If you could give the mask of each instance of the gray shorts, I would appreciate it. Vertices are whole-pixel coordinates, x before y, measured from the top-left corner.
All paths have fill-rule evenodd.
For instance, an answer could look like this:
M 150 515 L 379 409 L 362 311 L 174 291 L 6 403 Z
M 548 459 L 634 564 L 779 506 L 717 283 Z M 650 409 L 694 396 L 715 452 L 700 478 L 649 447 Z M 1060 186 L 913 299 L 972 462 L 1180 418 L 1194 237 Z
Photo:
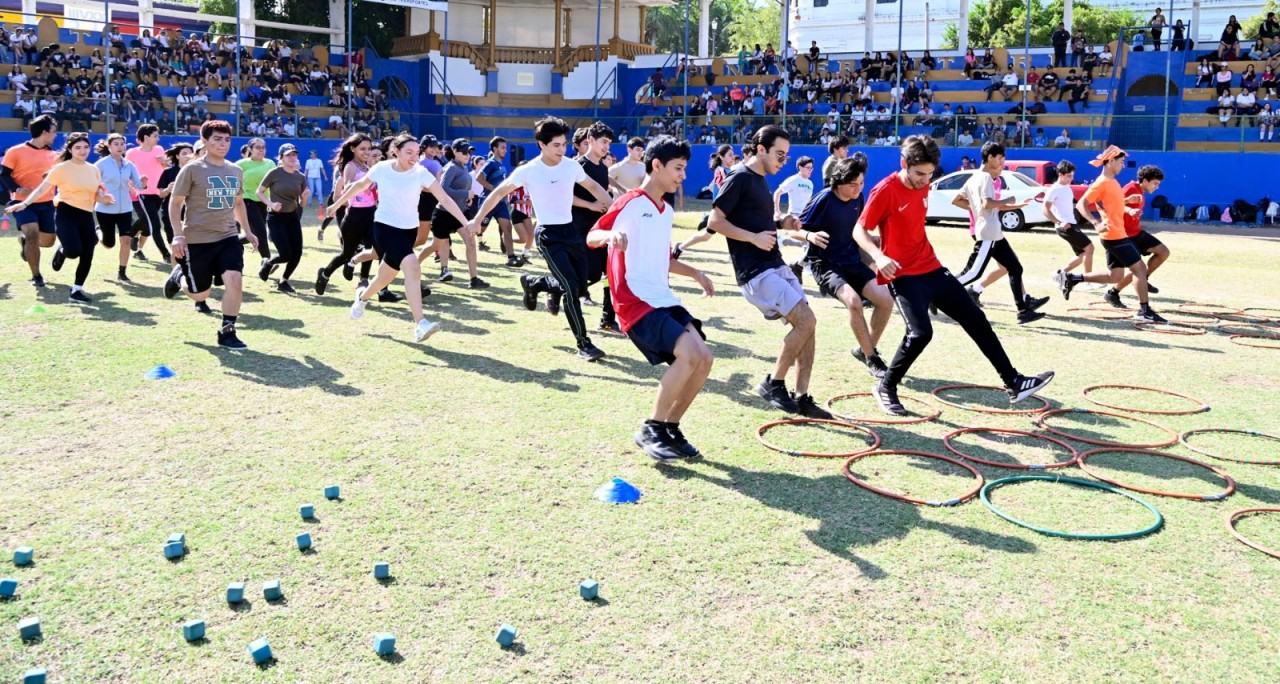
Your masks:
M 759 309 L 767 320 L 775 320 L 786 317 L 797 304 L 807 301 L 801 283 L 789 267 L 781 266 L 759 274 L 741 288 L 746 300 Z

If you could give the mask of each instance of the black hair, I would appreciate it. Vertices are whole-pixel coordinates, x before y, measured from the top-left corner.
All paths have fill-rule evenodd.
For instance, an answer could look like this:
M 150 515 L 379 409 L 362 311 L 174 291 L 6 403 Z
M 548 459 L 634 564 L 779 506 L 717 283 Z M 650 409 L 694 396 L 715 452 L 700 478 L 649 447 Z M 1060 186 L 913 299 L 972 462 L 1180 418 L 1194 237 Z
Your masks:
M 489 140 L 489 147 L 491 151 L 499 144 L 503 144 L 507 142 L 506 139 L 500 136 L 495 136 Z
M 691 149 L 688 143 L 682 140 L 677 141 L 674 137 L 664 135 L 656 138 L 647 145 L 644 155 L 644 160 L 646 173 L 652 173 L 654 161 L 665 165 L 676 159 L 683 159 L 687 161 L 691 158 Z
M 633 137 L 628 140 L 627 144 L 627 148 L 629 149 L 637 147 L 645 147 L 645 140 L 640 137 Z
M 1076 170 L 1075 164 L 1067 160 L 1062 160 L 1055 166 L 1056 173 L 1060 176 L 1072 173 Z
M 611 141 L 616 140 L 616 135 L 612 128 L 602 122 L 598 121 L 590 125 L 586 130 L 587 137 L 593 139 L 607 138 Z
M 941 154 L 937 144 L 931 137 L 922 135 L 912 135 L 904 139 L 901 146 L 901 154 L 908 167 L 924 164 L 929 164 L 936 167 L 940 164 Z
M 124 135 L 119 133 L 111 133 L 94 147 L 94 152 L 100 156 L 108 156 L 110 143 L 117 139 L 124 141 L 125 139 Z
M 346 164 L 355 160 L 355 148 L 364 142 L 371 142 L 371 139 L 365 133 L 357 133 L 350 136 L 342 143 L 334 157 L 332 162 L 335 167 L 340 173 L 345 170 Z
M 563 136 L 568 137 L 570 131 L 569 127 L 562 119 L 552 116 L 548 116 L 536 122 L 534 128 L 534 132 L 535 140 L 543 145 L 550 144 L 556 137 Z
M 753 149 L 762 147 L 766 150 L 771 149 L 779 138 L 790 142 L 790 134 L 784 129 L 776 125 L 766 125 L 757 130 L 752 137 L 751 142 Z
M 722 144 L 710 155 L 710 168 L 713 170 L 723 165 L 723 161 L 722 158 L 724 154 L 733 150 L 732 146 L 728 144 Z
M 837 149 L 849 147 L 850 141 L 845 135 L 839 135 L 828 142 L 828 149 L 830 153 L 834 154 Z
M 57 120 L 52 115 L 43 115 L 33 118 L 27 127 L 32 138 L 38 137 L 58 128 Z
M 1006 152 L 1004 147 L 1001 143 L 991 141 L 984 143 L 980 151 L 983 163 L 986 163 L 989 158 L 993 156 L 1005 156 Z
M 182 150 L 185 149 L 194 152 L 192 144 L 184 142 L 180 142 L 173 145 L 165 151 L 165 154 L 173 165 L 177 165 L 179 162 L 179 157 Z
M 859 176 L 865 175 L 867 168 L 867 158 L 863 153 L 859 152 L 836 162 L 832 170 L 830 186 L 834 187 L 855 182 Z
M 160 132 L 158 126 L 155 124 L 146 123 L 138 126 L 136 133 L 136 139 L 139 143 L 145 138 L 152 134 Z
M 1140 167 L 1137 173 L 1137 177 L 1140 182 L 1153 180 L 1162 181 L 1164 178 L 1164 173 L 1160 168 L 1154 165 L 1145 165 Z
M 200 132 L 202 140 L 208 140 L 216 133 L 223 133 L 231 137 L 233 133 L 230 123 L 220 120 L 215 120 L 206 121 L 201 125 Z M 138 130 L 141 131 L 141 126 Z
M 89 135 L 87 132 L 74 132 L 67 135 L 64 146 L 57 158 L 57 162 L 69 161 L 72 157 L 71 151 L 73 146 L 79 143 L 83 142 L 86 146 L 90 146 Z
M 575 130 L 572 136 L 571 143 L 575 148 L 586 140 L 588 128 L 584 127 Z
M 808 165 L 812 165 L 814 162 L 814 158 L 807 156 L 801 156 L 796 162 L 797 168 L 802 167 Z

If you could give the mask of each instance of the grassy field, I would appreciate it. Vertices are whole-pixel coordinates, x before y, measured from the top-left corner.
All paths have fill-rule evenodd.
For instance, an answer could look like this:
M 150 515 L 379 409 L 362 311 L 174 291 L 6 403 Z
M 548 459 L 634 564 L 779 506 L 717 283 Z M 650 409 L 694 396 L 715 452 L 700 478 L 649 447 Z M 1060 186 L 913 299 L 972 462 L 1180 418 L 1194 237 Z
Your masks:
M 406 306 L 373 304 L 360 322 L 347 317 L 352 286 L 339 278 L 323 298 L 310 292 L 316 267 L 335 252 L 336 229 L 319 245 L 308 227 L 306 255 L 290 297 L 253 278 L 239 329 L 250 351 L 232 354 L 214 347 L 215 321 L 159 294 L 165 271 L 153 261 L 132 266 L 133 285 L 115 283 L 113 257 L 102 252 L 88 288 L 94 307 L 64 304 L 73 266 L 45 274 L 53 286 L 33 291 L 12 238 L 0 239 L 1 362 L 0 548 L 36 547 L 34 567 L 0 569 L 20 582 L 18 598 L 0 604 L 0 681 L 40 665 L 58 682 L 376 682 L 1269 681 L 1280 671 L 1278 561 L 1236 543 L 1222 524 L 1227 511 L 1280 502 L 1277 468 L 1212 461 L 1239 481 L 1237 494 L 1220 503 L 1146 496 L 1167 518 L 1160 533 L 1126 542 L 1072 541 L 1042 536 L 999 519 L 975 500 L 953 508 L 923 508 L 883 498 L 845 480 L 840 460 L 793 458 L 760 446 L 755 427 L 781 417 L 750 390 L 769 368 L 786 329 L 762 319 L 737 293 L 720 239 L 686 257 L 712 275 L 719 294 L 702 300 L 691 280 L 675 281 L 689 309 L 704 320 L 716 360 L 711 379 L 682 425 L 706 459 L 660 468 L 630 444 L 660 377 L 623 337 L 595 336 L 609 357 L 594 365 L 575 360 L 564 320 L 521 308 L 516 277 L 492 252 L 481 255 L 489 292 L 439 284 L 426 308 L 445 328 L 426 345 L 414 344 Z M 1098 300 L 1098 292 L 1079 291 L 1065 304 L 1048 279 L 1068 250 L 1057 236 L 1041 231 L 1013 236 L 1033 294 L 1054 294 L 1045 321 L 1019 328 L 1003 282 L 986 293 L 987 312 L 1019 370 L 1059 374 L 1044 394 L 1054 407 L 1086 407 L 1080 390 L 1095 383 L 1155 384 L 1211 403 L 1208 414 L 1146 417 L 1170 428 L 1229 427 L 1276 431 L 1280 352 L 1235 346 L 1221 332 L 1180 337 L 1134 330 L 1130 323 L 1075 319 L 1066 309 Z M 1280 308 L 1280 240 L 1236 237 L 1165 233 L 1175 257 L 1156 277 L 1160 312 L 1189 301 Z M 999 506 L 1034 523 L 1085 532 L 1113 532 L 1145 526 L 1150 515 L 1127 498 L 1058 484 L 1028 482 L 996 491 Z M 848 354 L 853 341 L 840 306 L 811 292 L 820 323 L 813 391 L 819 400 L 870 389 L 870 379 Z M 956 325 L 939 319 L 934 341 L 903 390 L 915 398 L 944 383 L 997 383 L 995 374 Z M 973 476 L 949 464 L 886 455 L 858 461 L 853 470 L 875 485 L 944 500 L 971 488 Z M 1225 485 L 1207 470 L 1149 456 L 1102 454 L 1090 463 L 1110 476 L 1147 486 L 1210 495 Z M 886 448 L 945 452 L 942 436 L 963 426 L 1035 429 L 1032 419 L 945 408 L 935 423 L 875 427 Z M 1034 439 L 972 434 L 957 439 L 956 448 L 990 460 L 1046 464 L 1064 452 Z M 1050 423 L 1123 441 L 1155 441 L 1160 429 L 1077 413 Z M 847 432 L 787 427 L 769 436 L 789 448 L 855 450 L 866 441 Z M 610 506 L 591 499 L 595 487 L 621 476 L 644 491 L 639 505 Z M 1206 436 L 1198 443 L 1243 457 L 1280 459 L 1276 444 Z M 943 262 L 960 266 L 970 248 L 965 230 L 930 228 Z M 1275 516 L 1244 519 L 1239 529 L 1265 544 L 1280 546 Z M 191 552 L 178 563 L 164 560 L 160 546 L 173 531 L 185 531 Z M 1185 404 L 1133 392 L 1109 391 L 1103 401 L 1168 407 Z M 278 660 L 265 669 L 252 666 L 244 647 L 266 636 Z M 27 615 L 42 618 L 44 641 L 23 645 L 13 627 Z M 398 637 L 398 657 L 382 660 L 371 651 L 374 632 Z M 184 643 L 179 625 L 193 617 L 208 621 L 206 641 Z M 222 597 L 229 581 L 247 581 L 249 602 L 233 610 Z M 503 651 L 492 639 L 503 622 L 520 629 L 517 646 Z M 585 577 L 600 581 L 602 601 L 583 602 L 575 589 Z M 879 416 L 865 398 L 837 404 L 848 415 Z M 163 362 L 179 373 L 172 381 L 145 381 L 145 371 Z M 262 601 L 261 583 L 281 579 L 284 601 Z M 395 580 L 379 584 L 370 572 L 375 561 L 390 562 Z M 903 333 L 895 316 L 881 349 L 888 356 Z M 297 552 L 293 537 L 307 530 L 316 542 L 312 553 Z M 950 400 L 999 404 L 978 393 L 952 393 Z M 988 481 L 1019 472 L 978 465 Z M 341 484 L 341 501 L 324 501 L 323 485 Z M 316 520 L 298 519 L 303 503 L 316 504 Z M 1075 467 L 1050 472 L 1086 477 Z

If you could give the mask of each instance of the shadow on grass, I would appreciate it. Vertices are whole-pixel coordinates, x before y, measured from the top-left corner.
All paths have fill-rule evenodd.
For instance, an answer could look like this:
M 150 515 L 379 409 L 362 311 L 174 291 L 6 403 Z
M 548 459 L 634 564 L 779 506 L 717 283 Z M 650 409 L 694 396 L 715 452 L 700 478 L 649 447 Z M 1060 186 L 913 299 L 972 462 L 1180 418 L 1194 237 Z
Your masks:
M 297 339 L 310 339 L 310 335 L 301 331 L 305 324 L 301 319 L 279 319 L 259 314 L 255 314 L 246 321 L 247 325 L 243 326 L 247 329 L 259 329 L 270 330 L 285 336 Z
M 699 479 L 750 497 L 768 506 L 819 521 L 820 529 L 805 532 L 811 542 L 835 556 L 852 561 L 868 579 L 883 579 L 889 577 L 889 571 L 858 555 L 856 549 L 874 546 L 882 541 L 905 538 L 913 529 L 942 532 L 962 542 L 1008 553 L 1033 553 L 1038 547 L 1025 539 L 978 529 L 923 519 L 917 506 L 884 498 L 857 487 L 840 475 L 824 476 L 816 479 L 787 473 L 753 472 L 731 465 L 703 461 L 697 463 L 716 469 L 723 478 L 688 468 L 659 468 L 664 476 L 679 480 Z
M 357 396 L 364 393 L 360 388 L 337 383 L 344 376 L 341 372 L 308 355 L 304 357 L 304 361 L 282 356 L 276 356 L 252 350 L 231 351 L 216 346 L 187 341 L 187 345 L 203 350 L 213 355 L 237 378 L 258 384 L 293 389 L 317 387 L 328 393 L 343 396 Z
M 116 303 L 114 293 L 106 292 L 90 294 L 94 302 L 87 305 L 70 304 L 67 299 L 70 290 L 57 285 L 50 285 L 44 288 L 36 288 L 36 296 L 40 302 L 49 305 L 63 305 L 82 311 L 87 315 L 104 321 L 124 323 L 130 325 L 150 327 L 156 325 L 155 317 L 149 313 L 124 308 Z
M 10 289 L 10 283 L 0 284 L 0 300 L 7 300 L 11 298 Z
M 546 390 L 578 392 L 579 386 L 564 381 L 568 371 L 557 369 L 547 372 L 538 371 L 522 367 L 497 359 L 454 352 L 439 348 L 395 338 L 384 334 L 376 334 L 371 337 L 399 344 L 437 360 L 448 367 L 475 373 L 508 383 L 533 383 Z M 411 361 L 418 365 L 437 366 L 423 361 Z

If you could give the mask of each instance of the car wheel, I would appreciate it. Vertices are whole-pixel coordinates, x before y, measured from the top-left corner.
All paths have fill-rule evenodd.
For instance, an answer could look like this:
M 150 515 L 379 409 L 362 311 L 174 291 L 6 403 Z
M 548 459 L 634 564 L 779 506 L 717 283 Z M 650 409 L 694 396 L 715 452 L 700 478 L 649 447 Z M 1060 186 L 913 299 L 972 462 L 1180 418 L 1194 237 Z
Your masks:
M 1023 213 L 1019 210 L 1015 210 L 1000 213 L 999 218 L 1002 229 L 1007 232 L 1015 232 L 1023 230 L 1026 226 L 1026 222 Z

